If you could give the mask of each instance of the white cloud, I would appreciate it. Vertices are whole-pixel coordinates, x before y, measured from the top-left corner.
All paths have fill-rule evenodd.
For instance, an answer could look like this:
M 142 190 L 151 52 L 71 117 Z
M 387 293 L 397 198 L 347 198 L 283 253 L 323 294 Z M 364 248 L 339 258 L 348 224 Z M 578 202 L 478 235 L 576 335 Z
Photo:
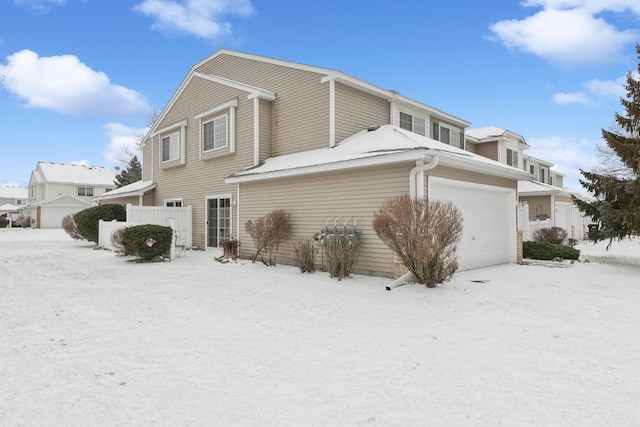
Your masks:
M 191 34 L 203 38 L 214 38 L 228 36 L 231 32 L 231 24 L 223 19 L 223 15 L 234 15 L 247 16 L 252 14 L 254 10 L 250 0 L 188 0 L 184 1 L 164 0 L 145 0 L 133 9 L 155 19 L 153 28 L 166 32 L 174 32 Z
M 581 189 L 579 182 L 582 176 L 578 169 L 588 170 L 592 170 L 597 163 L 597 159 L 593 153 L 593 149 L 595 146 L 595 141 L 584 139 L 569 138 L 557 136 L 551 136 L 549 137 L 528 137 L 527 142 L 533 147 L 525 153 L 538 158 L 544 159 L 554 164 L 553 170 L 566 174 L 564 181 L 564 186 L 573 188 L 578 190 Z
M 50 10 L 51 6 L 60 6 L 65 4 L 67 0 L 14 0 L 14 3 L 18 6 L 34 10 L 40 12 L 46 12 Z
M 567 66 L 576 64 L 607 63 L 620 59 L 630 43 L 635 42 L 640 35 L 640 31 L 636 29 L 619 30 L 597 15 L 604 11 L 623 12 L 627 11 L 640 16 L 640 3 L 635 0 L 615 0 L 611 1 L 593 0 L 529 0 L 522 4 L 526 6 L 542 6 L 544 10 L 521 20 L 503 20 L 491 25 L 490 29 L 505 46 L 537 55 L 557 65 Z
M 575 92 L 573 93 L 558 93 L 553 96 L 553 99 L 555 103 L 563 105 L 566 104 L 581 104 L 588 105 L 592 103 L 586 94 L 579 92 Z
M 111 165 L 116 165 L 128 160 L 126 152 L 138 154 L 139 161 L 142 161 L 141 156 L 137 152 L 136 137 L 147 132 L 148 128 L 141 129 L 129 127 L 119 123 L 111 122 L 103 126 L 108 137 L 109 141 L 102 154 L 106 162 Z
M 68 115 L 88 116 L 128 117 L 151 109 L 142 95 L 135 91 L 119 85 L 113 84 L 105 73 L 94 71 L 73 55 L 42 57 L 30 50 L 23 50 L 7 57 L 6 64 L 0 66 L 0 76 L 4 76 L 3 87 L 27 102 L 26 106 L 32 108 L 44 108 Z

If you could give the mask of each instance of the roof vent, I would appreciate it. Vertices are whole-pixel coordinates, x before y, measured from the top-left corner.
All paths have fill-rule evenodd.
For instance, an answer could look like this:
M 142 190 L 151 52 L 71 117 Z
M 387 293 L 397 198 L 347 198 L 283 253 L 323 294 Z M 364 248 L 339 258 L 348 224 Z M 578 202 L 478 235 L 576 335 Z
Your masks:
M 380 125 L 375 125 L 373 126 L 369 126 L 366 130 L 370 132 L 375 131 L 380 128 Z

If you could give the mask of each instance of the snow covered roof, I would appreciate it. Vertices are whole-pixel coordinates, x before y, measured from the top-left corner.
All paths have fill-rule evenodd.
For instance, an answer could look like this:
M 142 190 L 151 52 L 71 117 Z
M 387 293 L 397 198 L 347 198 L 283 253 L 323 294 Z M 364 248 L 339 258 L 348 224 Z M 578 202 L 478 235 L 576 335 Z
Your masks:
M 563 189 L 547 184 L 537 181 L 518 181 L 518 191 L 519 195 L 525 196 L 538 195 L 544 195 L 559 194 L 563 192 Z
M 344 140 L 333 148 L 326 148 L 269 158 L 260 165 L 242 170 L 228 177 L 225 182 L 234 183 L 347 169 L 421 160 L 426 160 L 431 156 L 438 154 L 440 165 L 520 180 L 531 179 L 531 175 L 526 172 L 478 155 L 402 129 L 392 125 L 385 125 L 364 130 Z
M 480 143 L 485 142 L 492 141 L 499 138 L 508 137 L 519 139 L 523 143 L 528 146 L 523 136 L 516 133 L 500 127 L 494 126 L 488 126 L 490 127 L 485 127 L 465 130 L 465 135 L 472 138 L 476 140 Z
M 12 186 L 0 186 L 0 198 L 7 198 L 24 199 L 28 198 L 28 187 Z
M 104 200 L 116 198 L 120 198 L 132 196 L 141 196 L 148 191 L 156 188 L 156 184 L 151 181 L 143 181 L 141 180 L 125 186 L 115 189 L 104 194 L 93 198 L 95 200 Z
M 7 204 L 0 205 L 0 213 L 15 212 L 16 212 L 20 209 L 19 207 L 9 203 L 5 203 Z
M 95 185 L 114 186 L 115 174 L 111 169 L 103 167 L 74 164 L 67 164 L 43 162 L 38 162 L 37 170 L 41 172 L 43 181 L 62 183 L 69 183 L 91 185 Z M 36 175 L 36 179 L 40 178 Z

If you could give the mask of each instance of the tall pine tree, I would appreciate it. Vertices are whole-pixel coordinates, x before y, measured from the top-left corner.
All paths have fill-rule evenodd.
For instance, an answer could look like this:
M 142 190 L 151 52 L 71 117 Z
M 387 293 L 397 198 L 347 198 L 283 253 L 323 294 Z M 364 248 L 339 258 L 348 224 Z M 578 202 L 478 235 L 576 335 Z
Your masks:
M 142 167 L 136 155 L 133 155 L 130 159 L 128 165 L 123 169 L 115 176 L 116 180 L 114 183 L 116 184 L 116 188 L 119 188 L 141 180 L 142 178 Z
M 596 241 L 609 240 L 608 248 L 614 240 L 620 240 L 634 236 L 640 236 L 640 81 L 635 79 L 640 75 L 640 44 L 636 44 L 636 50 L 638 57 L 638 73 L 635 78 L 631 72 L 627 73 L 625 89 L 628 97 L 619 99 L 626 112 L 623 116 L 615 112 L 615 119 L 618 130 L 610 131 L 602 129 L 602 135 L 607 145 L 630 171 L 625 177 L 611 173 L 601 173 L 581 171 L 584 179 L 580 181 L 583 187 L 593 194 L 596 200 L 588 202 L 573 198 L 578 209 L 601 224 L 600 230 L 589 232 L 589 240 Z

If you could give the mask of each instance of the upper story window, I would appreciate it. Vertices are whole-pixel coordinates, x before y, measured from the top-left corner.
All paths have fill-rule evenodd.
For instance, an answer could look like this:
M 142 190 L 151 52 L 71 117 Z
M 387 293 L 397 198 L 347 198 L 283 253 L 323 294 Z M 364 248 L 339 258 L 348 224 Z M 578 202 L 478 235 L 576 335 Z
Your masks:
M 108 192 L 112 191 L 114 189 L 109 187 L 108 187 L 106 188 L 105 189 L 105 193 Z
M 17 201 L 16 199 L 16 205 L 18 205 L 18 206 L 23 204 L 23 200 L 22 199 L 18 199 Z
M 411 115 L 403 112 L 399 112 L 399 128 L 407 130 L 416 133 L 423 136 L 426 136 L 426 120 L 421 117 Z
M 212 108 L 199 114 L 195 115 L 195 119 L 199 120 L 200 132 L 200 159 L 204 160 L 216 158 L 235 153 L 235 123 L 236 111 L 239 99 L 235 98 L 229 101 Z
M 518 168 L 519 164 L 518 151 L 507 148 L 506 153 L 506 161 L 507 165 Z
M 537 169 L 535 165 L 530 165 L 529 168 L 529 172 L 533 175 L 535 180 L 539 180 L 538 179 Z
M 162 161 L 165 162 L 174 160 L 178 160 L 180 156 L 180 132 L 176 132 L 165 136 L 162 139 Z
M 80 196 L 86 196 L 93 197 L 94 195 L 94 188 L 92 187 L 77 187 L 77 195 Z
M 164 200 L 164 206 L 167 207 L 183 207 L 183 199 L 179 198 L 181 199 L 168 199 Z
M 203 122 L 202 126 L 203 144 L 203 151 L 207 151 L 217 149 L 224 148 L 228 146 L 227 129 L 228 115 L 224 114 L 209 121 Z
M 439 141 L 450 145 L 458 148 L 465 149 L 464 132 L 457 128 L 449 126 L 445 124 L 437 122 L 433 122 L 432 129 L 432 138 Z
M 539 178 L 540 182 L 546 183 L 547 179 L 547 176 L 548 172 L 546 168 L 540 167 L 540 174 Z
M 187 118 L 181 121 L 162 128 L 156 131 L 153 135 L 154 136 L 160 135 L 159 148 L 159 158 L 161 167 L 169 167 L 185 163 L 185 138 L 187 122 Z

